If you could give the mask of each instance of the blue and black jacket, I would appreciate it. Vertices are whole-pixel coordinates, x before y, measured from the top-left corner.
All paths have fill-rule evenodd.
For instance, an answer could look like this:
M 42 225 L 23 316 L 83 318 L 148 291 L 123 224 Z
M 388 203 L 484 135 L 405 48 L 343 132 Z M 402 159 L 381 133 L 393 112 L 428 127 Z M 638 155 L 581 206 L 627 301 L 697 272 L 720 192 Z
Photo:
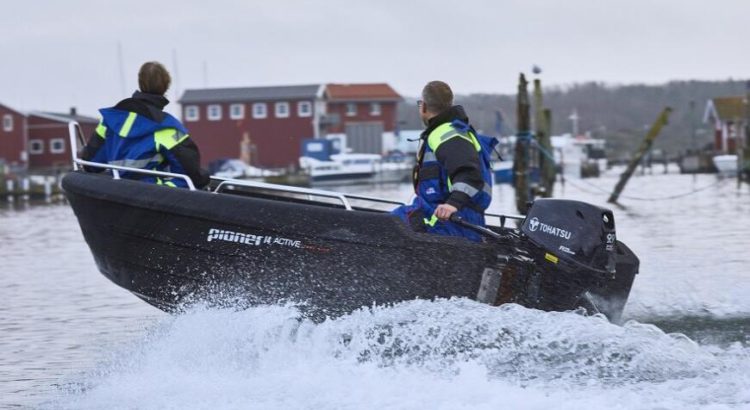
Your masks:
M 200 155 L 197 147 L 189 137 L 188 132 L 178 119 L 162 111 L 168 102 L 166 98 L 160 95 L 149 94 L 136 91 L 131 98 L 125 99 L 113 107 L 101 109 L 102 120 L 84 149 L 82 158 L 89 161 L 184 174 L 190 177 L 196 187 L 203 187 L 209 183 L 208 173 L 200 168 Z M 185 182 L 180 179 L 163 178 L 145 175 L 123 173 L 122 177 L 142 180 L 148 182 L 170 186 L 185 187 Z
M 474 231 L 457 225 L 449 221 L 439 221 L 433 214 L 438 205 L 446 203 L 458 208 L 458 215 L 468 222 L 484 227 L 484 212 L 491 202 L 492 188 L 492 176 L 490 164 L 490 155 L 493 143 L 484 140 L 489 138 L 477 135 L 469 124 L 469 120 L 461 106 L 454 106 L 429 120 L 428 126 L 421 136 L 421 144 L 413 177 L 416 197 L 412 204 L 398 208 L 393 212 L 411 225 L 415 230 L 446 235 L 466 237 L 477 242 L 482 238 Z

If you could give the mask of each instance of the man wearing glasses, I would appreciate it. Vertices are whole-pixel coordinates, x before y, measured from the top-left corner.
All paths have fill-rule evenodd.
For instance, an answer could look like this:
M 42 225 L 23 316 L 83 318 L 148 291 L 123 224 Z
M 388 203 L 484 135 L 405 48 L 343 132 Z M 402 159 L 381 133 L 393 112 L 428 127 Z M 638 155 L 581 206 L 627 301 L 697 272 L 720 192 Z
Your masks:
M 463 108 L 453 104 L 453 94 L 446 82 L 432 81 L 423 88 L 422 99 L 417 102 L 421 118 L 426 127 L 420 138 L 420 144 L 413 176 L 416 197 L 412 204 L 402 206 L 392 211 L 416 231 L 453 236 L 461 236 L 479 242 L 481 238 L 476 232 L 449 221 L 454 213 L 472 224 L 484 226 L 484 212 L 491 202 L 492 186 L 492 176 L 489 162 L 492 145 L 488 138 L 477 136 Z

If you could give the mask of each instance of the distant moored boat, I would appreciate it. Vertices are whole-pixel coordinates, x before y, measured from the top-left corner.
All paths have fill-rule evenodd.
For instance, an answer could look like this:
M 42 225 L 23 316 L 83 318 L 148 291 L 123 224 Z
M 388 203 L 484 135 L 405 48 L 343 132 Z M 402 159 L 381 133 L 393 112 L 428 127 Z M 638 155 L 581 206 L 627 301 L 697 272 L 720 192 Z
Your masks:
M 720 175 L 727 176 L 737 176 L 737 171 L 738 159 L 737 155 L 719 155 L 713 157 L 713 161 Z

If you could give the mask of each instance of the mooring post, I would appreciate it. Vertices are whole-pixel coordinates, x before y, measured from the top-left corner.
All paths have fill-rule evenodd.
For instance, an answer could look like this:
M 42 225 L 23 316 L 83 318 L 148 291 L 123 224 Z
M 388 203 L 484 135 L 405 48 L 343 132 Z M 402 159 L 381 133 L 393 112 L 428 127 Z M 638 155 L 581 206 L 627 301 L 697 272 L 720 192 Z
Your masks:
M 22 180 L 22 185 L 21 189 L 22 193 L 22 198 L 24 201 L 28 201 L 30 197 L 30 182 L 28 177 L 24 177 Z
M 552 114 L 550 109 L 543 109 L 543 133 L 544 137 L 540 139 L 540 143 L 544 149 L 541 175 L 545 192 L 545 197 L 553 197 L 554 186 L 556 179 L 556 165 L 554 157 L 554 149 L 551 142 L 552 128 Z
M 8 202 L 13 202 L 14 198 L 14 182 L 11 178 L 6 181 L 6 185 L 7 197 Z
M 518 212 L 526 215 L 527 205 L 530 199 L 528 159 L 530 137 L 530 108 L 528 92 L 527 88 L 528 84 L 523 73 L 521 73 L 519 79 L 517 99 L 517 132 L 514 153 L 513 171 L 516 202 Z
M 670 107 L 665 107 L 657 119 L 653 124 L 625 171 L 622 175 L 613 192 L 607 201 L 610 203 L 616 203 L 622 191 L 638 165 L 649 151 L 654 141 L 659 134 L 663 126 L 667 124 L 669 115 L 672 110 Z
M 551 150 L 551 145 L 549 136 L 546 131 L 546 123 L 543 105 L 543 97 L 540 78 L 534 79 L 534 95 L 535 131 L 535 135 L 538 146 L 540 181 L 540 192 L 541 196 L 546 198 L 551 196 L 551 184 L 548 178 L 548 170 L 549 166 L 548 157 Z
M 45 200 L 47 203 L 51 202 L 52 186 L 52 185 L 51 181 L 47 178 L 45 178 L 44 183 L 44 192 Z
M 555 168 L 554 155 L 551 142 L 551 110 L 543 108 L 543 93 L 540 79 L 534 79 L 534 94 L 536 133 L 536 138 L 539 148 L 539 163 L 541 194 L 543 197 L 547 198 L 552 196 L 555 180 Z
M 746 95 L 744 100 L 745 108 L 745 116 L 744 139 L 738 134 L 738 177 L 737 188 L 740 189 L 741 183 L 744 180 L 750 184 L 750 81 L 746 81 Z

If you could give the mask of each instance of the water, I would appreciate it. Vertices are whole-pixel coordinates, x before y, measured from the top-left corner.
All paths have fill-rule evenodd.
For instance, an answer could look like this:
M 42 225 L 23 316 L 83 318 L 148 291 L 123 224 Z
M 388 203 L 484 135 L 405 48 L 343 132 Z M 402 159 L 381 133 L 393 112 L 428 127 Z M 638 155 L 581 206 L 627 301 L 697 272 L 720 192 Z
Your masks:
M 750 274 L 746 231 L 750 226 L 750 194 L 747 187 L 738 192 L 733 181 L 716 185 L 714 176 L 701 176 L 657 175 L 633 178 L 623 195 L 627 197 L 666 197 L 708 186 L 699 193 L 671 201 L 643 201 L 621 198 L 627 209 L 615 211 L 619 237 L 641 257 L 641 266 L 625 314 L 631 321 L 618 327 L 599 317 L 584 317 L 574 313 L 547 313 L 511 306 L 494 308 L 466 300 L 411 301 L 387 308 L 366 309 L 318 325 L 302 319 L 294 306 L 264 306 L 242 311 L 197 309 L 180 316 L 169 316 L 149 306 L 107 281 L 98 273 L 71 210 L 65 205 L 0 210 L 0 403 L 0 407 L 84 409 L 119 408 L 387 409 L 418 408 L 458 409 L 513 408 L 523 409 L 576 408 L 668 409 L 677 408 L 734 409 L 750 408 Z M 557 195 L 602 204 L 617 177 L 607 174 L 598 180 L 570 181 Z M 407 199 L 409 186 L 361 188 L 366 193 Z M 512 210 L 512 191 L 498 186 L 494 211 Z

